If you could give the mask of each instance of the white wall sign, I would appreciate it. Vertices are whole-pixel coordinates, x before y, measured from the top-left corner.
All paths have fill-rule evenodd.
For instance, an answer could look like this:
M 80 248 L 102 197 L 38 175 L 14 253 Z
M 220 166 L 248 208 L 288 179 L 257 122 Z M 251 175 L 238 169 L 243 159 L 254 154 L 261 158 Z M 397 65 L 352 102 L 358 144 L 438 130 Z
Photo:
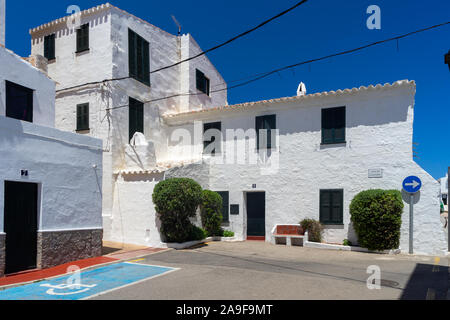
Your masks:
M 369 169 L 368 173 L 368 177 L 371 178 L 383 178 L 383 169 Z

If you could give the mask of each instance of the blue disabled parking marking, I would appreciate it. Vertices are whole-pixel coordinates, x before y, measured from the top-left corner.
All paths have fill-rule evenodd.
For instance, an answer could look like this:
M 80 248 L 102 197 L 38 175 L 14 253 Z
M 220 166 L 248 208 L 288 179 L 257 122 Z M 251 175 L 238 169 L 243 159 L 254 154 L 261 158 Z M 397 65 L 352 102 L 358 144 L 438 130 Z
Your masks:
M 75 275 L 66 275 L 46 281 L 25 285 L 0 291 L 0 300 L 79 300 L 84 299 L 140 282 L 178 270 L 173 268 L 125 262 L 123 262 L 81 272 L 77 278 L 81 281 L 74 281 Z

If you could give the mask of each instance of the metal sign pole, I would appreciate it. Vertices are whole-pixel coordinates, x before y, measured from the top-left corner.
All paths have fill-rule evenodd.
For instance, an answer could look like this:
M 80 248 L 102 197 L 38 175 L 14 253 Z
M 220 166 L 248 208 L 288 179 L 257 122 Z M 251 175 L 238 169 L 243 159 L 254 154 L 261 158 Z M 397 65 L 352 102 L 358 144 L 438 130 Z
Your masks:
M 450 221 L 450 216 L 449 212 L 450 210 L 447 210 L 447 223 L 448 241 L 448 250 L 450 253 L 450 225 L 449 227 Z M 450 188 L 448 186 L 448 179 L 447 181 L 447 208 L 449 208 L 450 206 L 450 191 L 449 193 Z M 448 167 L 448 178 L 450 177 L 450 167 Z M 449 63 L 449 67 L 450 69 L 450 65 Z
M 414 227 L 413 218 L 414 197 L 414 194 L 410 194 L 410 216 L 409 220 L 410 224 L 409 233 L 409 254 L 413 254 L 414 253 L 413 244 L 413 231 Z

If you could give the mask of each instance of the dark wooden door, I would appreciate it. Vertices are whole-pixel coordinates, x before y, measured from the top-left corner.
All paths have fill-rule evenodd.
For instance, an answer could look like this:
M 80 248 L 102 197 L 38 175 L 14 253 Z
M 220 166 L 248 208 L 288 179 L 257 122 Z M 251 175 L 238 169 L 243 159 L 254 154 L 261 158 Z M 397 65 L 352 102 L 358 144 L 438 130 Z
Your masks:
M 5 187 L 4 227 L 6 235 L 6 268 L 5 273 L 9 274 L 36 268 L 37 244 L 37 215 L 38 185 L 31 183 L 10 182 L 6 181 Z
M 264 237 L 266 232 L 265 227 L 265 192 L 256 192 L 254 193 L 247 193 L 247 236 L 254 237 Z

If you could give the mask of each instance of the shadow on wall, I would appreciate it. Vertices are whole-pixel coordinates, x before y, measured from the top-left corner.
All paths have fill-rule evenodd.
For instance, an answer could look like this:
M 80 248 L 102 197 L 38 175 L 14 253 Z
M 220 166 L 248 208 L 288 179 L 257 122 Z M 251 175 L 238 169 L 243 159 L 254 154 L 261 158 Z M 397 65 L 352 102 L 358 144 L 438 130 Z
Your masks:
M 378 92 L 372 92 L 362 95 L 359 103 L 352 102 L 350 105 L 346 104 L 347 100 L 337 99 L 337 102 L 331 102 L 325 99 L 321 108 L 316 105 L 306 107 L 302 107 L 283 113 L 288 116 L 291 111 L 297 113 L 296 116 L 285 117 L 283 126 L 280 130 L 280 134 L 283 135 L 306 132 L 321 132 L 321 110 L 329 108 L 346 106 L 346 128 L 355 128 L 361 126 L 377 126 L 391 123 L 406 122 L 411 108 L 414 104 L 414 99 L 408 88 L 404 88 L 402 93 L 391 95 L 390 92 L 385 95 L 383 95 Z M 396 100 L 396 97 L 402 97 L 411 94 L 411 98 L 405 99 L 400 98 Z
M 20 137 L 24 135 L 24 130 L 22 122 L 14 119 L 7 118 L 3 116 L 0 116 L 0 131 L 2 132 L 0 135 L 0 149 L 7 146 L 8 144 L 12 145 L 16 145 L 19 141 Z
M 426 264 L 417 264 L 406 285 L 401 296 L 401 300 L 446 300 L 449 283 L 450 268 L 449 267 Z

